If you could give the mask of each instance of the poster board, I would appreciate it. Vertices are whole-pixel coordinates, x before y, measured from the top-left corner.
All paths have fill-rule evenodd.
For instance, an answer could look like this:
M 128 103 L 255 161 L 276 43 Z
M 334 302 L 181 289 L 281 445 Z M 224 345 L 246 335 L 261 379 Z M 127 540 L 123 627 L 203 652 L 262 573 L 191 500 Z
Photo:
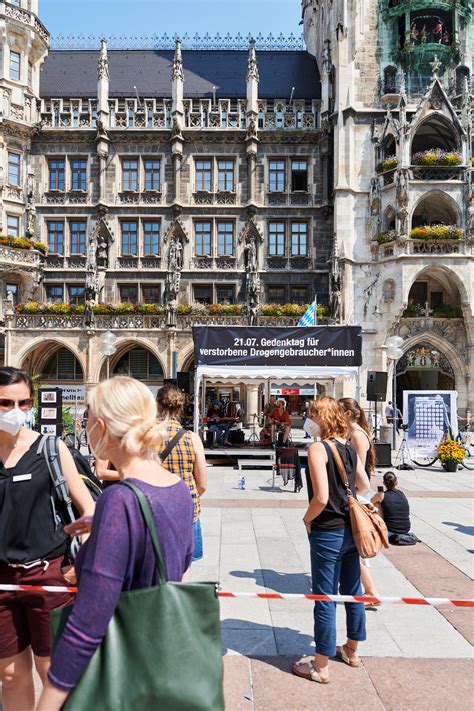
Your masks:
M 62 418 L 62 390 L 58 387 L 49 387 L 45 386 L 38 390 L 38 420 L 39 430 L 41 434 L 59 436 L 62 434 L 63 425 Z
M 451 433 L 454 438 L 458 435 L 457 406 L 457 391 L 428 391 L 403 391 L 403 422 L 407 429 L 406 435 L 408 448 L 411 456 L 434 456 L 436 448 L 440 441 Z

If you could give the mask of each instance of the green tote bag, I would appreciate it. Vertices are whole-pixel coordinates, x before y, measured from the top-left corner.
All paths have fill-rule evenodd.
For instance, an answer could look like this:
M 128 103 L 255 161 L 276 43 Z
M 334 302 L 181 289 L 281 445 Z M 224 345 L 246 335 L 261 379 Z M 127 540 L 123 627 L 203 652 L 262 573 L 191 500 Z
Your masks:
M 137 497 L 155 549 L 159 586 L 122 592 L 104 638 L 85 671 L 64 705 L 65 711 L 134 711 L 141 709 L 148 711 L 224 711 L 223 670 L 218 599 L 216 595 L 216 583 L 176 583 L 168 581 L 156 529 L 148 500 L 139 488 L 129 482 L 120 482 L 133 490 Z M 54 648 L 67 621 L 72 605 L 52 612 L 51 622 Z

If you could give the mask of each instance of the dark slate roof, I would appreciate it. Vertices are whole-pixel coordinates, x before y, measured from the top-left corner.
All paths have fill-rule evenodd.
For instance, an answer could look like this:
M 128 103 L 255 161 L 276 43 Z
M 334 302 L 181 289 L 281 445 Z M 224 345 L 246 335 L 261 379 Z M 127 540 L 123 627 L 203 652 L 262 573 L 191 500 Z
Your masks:
M 217 87 L 217 98 L 246 98 L 247 51 L 234 50 L 186 50 L 182 53 L 185 72 L 185 97 L 190 98 L 212 97 L 212 86 Z M 171 80 L 173 51 L 133 50 L 128 51 L 112 50 L 109 53 L 110 97 L 131 97 L 135 95 L 134 85 L 141 97 L 171 97 Z M 320 99 L 320 79 L 315 57 L 304 51 L 256 51 L 260 77 L 259 96 L 265 99 L 290 97 L 292 87 L 295 86 L 294 99 Z M 43 66 L 40 91 L 42 98 L 73 98 L 94 97 L 97 93 L 97 64 L 100 51 L 80 50 L 52 50 Z

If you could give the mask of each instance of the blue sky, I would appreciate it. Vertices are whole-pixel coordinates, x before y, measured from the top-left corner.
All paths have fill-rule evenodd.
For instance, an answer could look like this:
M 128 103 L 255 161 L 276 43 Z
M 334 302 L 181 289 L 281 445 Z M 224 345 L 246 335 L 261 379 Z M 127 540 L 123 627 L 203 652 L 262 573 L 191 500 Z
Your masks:
M 51 34 L 92 34 L 96 36 L 104 34 L 170 34 L 218 33 L 267 34 L 301 34 L 299 25 L 301 8 L 300 0 L 39 0 L 39 15 Z

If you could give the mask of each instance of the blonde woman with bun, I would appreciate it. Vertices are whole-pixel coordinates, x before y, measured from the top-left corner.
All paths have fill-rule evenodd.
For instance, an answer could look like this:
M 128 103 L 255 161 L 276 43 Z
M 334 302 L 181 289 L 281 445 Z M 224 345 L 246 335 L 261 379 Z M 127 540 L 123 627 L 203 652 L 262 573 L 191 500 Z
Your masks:
M 129 377 L 119 376 L 103 382 L 90 391 L 87 399 L 89 411 L 87 428 L 90 447 L 98 458 L 113 461 L 118 473 L 119 483 L 107 489 L 98 499 L 94 517 L 82 517 L 69 528 L 73 534 L 91 530 L 90 537 L 80 550 L 75 562 L 79 589 L 74 606 L 54 652 L 48 678 L 36 711 L 59 711 L 86 668 L 104 636 L 122 591 L 146 588 L 157 585 L 155 553 L 135 493 L 120 482 L 129 478 L 146 495 L 152 511 L 163 554 L 168 580 L 180 581 L 190 564 L 193 551 L 193 504 L 191 495 L 185 482 L 162 466 L 156 455 L 166 436 L 166 425 L 157 421 L 156 403 L 151 391 L 142 383 Z

